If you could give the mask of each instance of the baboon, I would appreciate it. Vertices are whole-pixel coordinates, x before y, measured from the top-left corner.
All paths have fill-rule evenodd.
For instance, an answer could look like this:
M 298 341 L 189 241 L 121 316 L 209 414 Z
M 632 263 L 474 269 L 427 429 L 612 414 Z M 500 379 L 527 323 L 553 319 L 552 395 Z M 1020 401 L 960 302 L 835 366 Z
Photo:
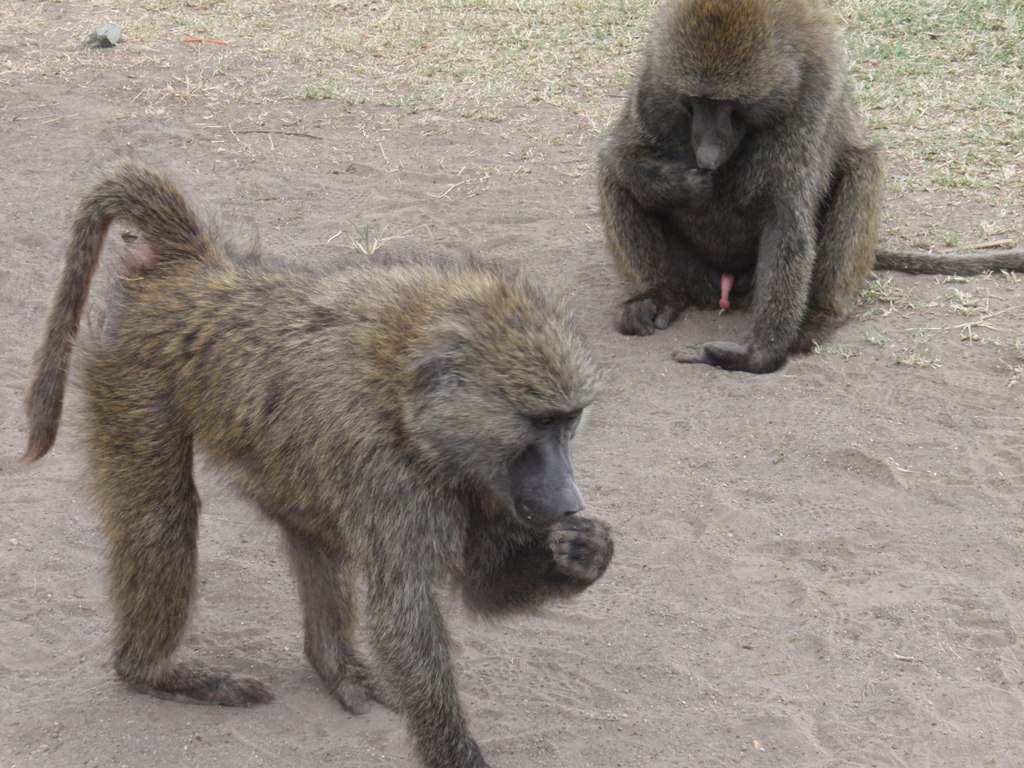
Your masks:
M 712 343 L 674 355 L 678 361 L 706 363 L 729 369 L 763 373 L 781 368 L 790 352 L 805 349 L 839 324 L 872 268 L 971 274 L 990 268 L 1024 269 L 1024 254 L 981 254 L 959 259 L 888 253 L 875 258 L 883 175 L 879 149 L 867 142 L 846 70 L 845 52 L 832 16 L 813 0 L 670 0 L 658 10 L 629 100 L 608 133 L 599 154 L 599 194 L 606 236 L 615 266 L 633 293 L 621 310 L 619 331 L 643 336 L 670 325 L 685 307 L 753 306 L 752 336 L 748 344 Z
M 437 768 L 479 768 L 486 764 L 466 725 L 454 682 L 447 633 L 433 585 L 440 580 L 453 582 L 472 611 L 496 615 L 579 594 L 603 575 L 614 553 L 608 525 L 577 514 L 583 509 L 568 446 L 595 395 L 596 369 L 565 308 L 514 272 L 479 263 L 363 265 L 320 276 L 267 270 L 255 259 L 231 260 L 166 176 L 129 161 L 98 182 L 81 203 L 27 401 L 30 432 L 25 461 L 40 459 L 55 441 L 72 346 L 107 229 L 113 219 L 126 219 L 140 234 L 133 256 L 120 265 L 122 279 L 101 343 L 81 348 L 89 458 L 110 555 L 110 584 L 115 616 L 114 668 L 129 685 L 158 696 L 228 705 L 262 703 L 272 698 L 261 682 L 171 659 L 183 635 L 196 585 L 198 495 L 193 480 L 193 441 L 231 482 L 282 529 L 304 610 L 305 654 L 332 694 L 351 712 L 363 712 L 372 698 L 405 713 L 422 764 Z M 357 604 L 354 581 L 361 570 L 367 581 L 365 612 L 377 665 L 366 664 L 352 643 Z

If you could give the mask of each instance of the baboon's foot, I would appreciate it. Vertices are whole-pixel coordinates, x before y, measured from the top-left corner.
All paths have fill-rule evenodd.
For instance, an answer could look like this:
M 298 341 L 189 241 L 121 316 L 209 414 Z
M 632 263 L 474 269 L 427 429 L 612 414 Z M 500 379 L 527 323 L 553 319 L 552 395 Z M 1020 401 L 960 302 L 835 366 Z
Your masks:
M 353 714 L 359 715 L 364 714 L 369 710 L 371 700 L 391 708 L 389 702 L 379 687 L 364 670 L 357 673 L 349 668 L 332 691 L 333 696 L 341 703 L 344 708 Z
M 809 353 L 830 340 L 836 331 L 843 324 L 845 317 L 841 314 L 820 309 L 812 308 L 808 312 L 801 329 L 799 337 L 790 349 L 792 353 L 804 354 Z
M 346 710 L 356 715 L 365 714 L 369 709 L 371 701 L 379 703 L 395 712 L 399 709 L 396 702 L 379 682 L 374 674 L 358 656 L 350 653 L 339 659 L 336 672 L 329 676 L 320 673 L 331 693 L 342 705 Z
M 655 291 L 633 297 L 624 304 L 619 322 L 619 332 L 625 335 L 634 335 L 645 336 L 653 334 L 655 330 L 663 330 L 678 318 L 683 308 L 680 304 L 668 301 L 662 292 Z
M 197 665 L 177 663 L 165 667 L 155 674 L 126 674 L 119 669 L 119 675 L 136 690 L 161 698 L 188 702 L 241 707 L 271 702 L 273 696 L 269 689 L 258 680 L 246 677 L 236 677 L 226 672 L 205 669 Z

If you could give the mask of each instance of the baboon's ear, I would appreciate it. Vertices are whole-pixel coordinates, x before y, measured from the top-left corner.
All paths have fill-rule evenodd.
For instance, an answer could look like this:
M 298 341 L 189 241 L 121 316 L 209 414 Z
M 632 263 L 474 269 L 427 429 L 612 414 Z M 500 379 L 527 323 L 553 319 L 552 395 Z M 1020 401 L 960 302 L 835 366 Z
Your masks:
M 417 393 L 426 394 L 445 386 L 457 385 L 461 381 L 460 364 L 463 359 L 463 338 L 453 333 L 438 335 L 429 346 L 413 359 L 408 370 L 408 379 L 411 389 Z

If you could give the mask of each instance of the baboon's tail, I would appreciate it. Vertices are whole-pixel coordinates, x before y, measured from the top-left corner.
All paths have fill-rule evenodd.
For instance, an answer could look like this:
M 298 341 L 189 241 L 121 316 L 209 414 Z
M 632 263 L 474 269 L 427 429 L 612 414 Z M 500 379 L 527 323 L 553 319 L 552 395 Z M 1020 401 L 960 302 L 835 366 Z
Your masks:
M 146 239 L 158 262 L 202 258 L 208 251 L 210 244 L 197 219 L 178 190 L 163 176 L 135 162 L 129 161 L 121 164 L 92 189 L 78 207 L 62 276 L 49 313 L 44 341 L 36 356 L 35 374 L 26 399 L 26 409 L 29 421 L 29 442 L 21 461 L 32 462 L 46 454 L 55 440 L 61 413 L 69 360 L 107 229 L 114 218 L 130 221 Z
M 888 270 L 920 274 L 941 274 L 963 276 L 980 274 L 989 271 L 998 271 L 1002 270 L 1024 272 L 1024 250 L 1012 250 L 950 254 L 908 253 L 879 250 L 876 255 L 874 268 L 878 270 Z

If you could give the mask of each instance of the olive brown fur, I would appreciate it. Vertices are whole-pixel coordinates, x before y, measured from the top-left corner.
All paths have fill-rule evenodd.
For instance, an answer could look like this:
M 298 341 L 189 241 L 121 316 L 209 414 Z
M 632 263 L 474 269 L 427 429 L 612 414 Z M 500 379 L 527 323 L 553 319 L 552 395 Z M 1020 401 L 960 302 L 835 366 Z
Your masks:
M 89 460 L 110 554 L 110 587 L 115 615 L 114 666 L 119 676 L 136 688 L 166 698 L 246 706 L 272 698 L 261 682 L 171 658 L 182 639 L 196 587 L 198 497 L 192 470 L 194 444 L 258 508 L 281 527 L 304 609 L 305 654 L 334 697 L 356 714 L 376 699 L 405 714 L 421 762 L 433 768 L 478 768 L 487 765 L 468 729 L 456 689 L 446 629 L 434 585 L 451 581 L 474 612 L 495 615 L 578 594 L 602 576 L 614 553 L 608 526 L 584 516 L 567 449 L 583 411 L 594 400 L 595 368 L 565 309 L 517 273 L 479 263 L 362 265 L 320 276 L 265 270 L 256 258 L 234 259 L 164 175 L 127 161 L 101 180 L 81 202 L 27 400 L 30 434 L 25 460 L 39 460 L 55 441 L 72 347 L 108 226 L 123 219 L 139 232 L 132 258 L 123 258 L 101 342 L 79 348 Z M 365 662 L 352 643 L 357 611 L 356 576 L 362 572 L 367 585 L 364 611 L 376 664 Z

